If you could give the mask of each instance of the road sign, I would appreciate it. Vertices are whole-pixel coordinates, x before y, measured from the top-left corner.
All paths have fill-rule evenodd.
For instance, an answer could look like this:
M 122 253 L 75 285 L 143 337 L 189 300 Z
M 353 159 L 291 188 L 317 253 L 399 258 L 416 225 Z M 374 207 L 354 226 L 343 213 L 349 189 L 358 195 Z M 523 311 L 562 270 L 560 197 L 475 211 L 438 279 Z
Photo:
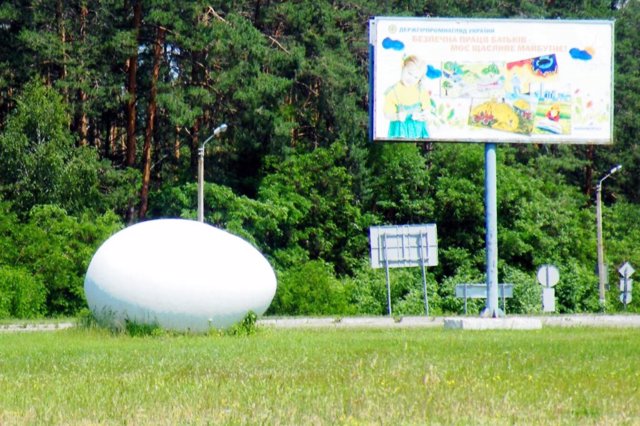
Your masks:
M 461 298 L 487 298 L 487 287 L 485 283 L 482 284 L 460 284 L 455 287 L 456 297 Z M 512 298 L 513 296 L 513 284 L 499 284 L 499 297 Z
M 456 285 L 455 289 L 456 297 L 464 299 L 464 313 L 467 314 L 467 299 L 472 298 L 486 298 L 488 294 L 488 288 L 486 283 L 480 284 L 469 284 L 465 283 L 463 284 Z M 499 298 L 501 298 L 503 303 L 503 309 L 506 313 L 506 298 L 513 298 L 513 284 L 498 284 L 499 294 Z
M 552 265 L 542 265 L 537 272 L 537 278 L 539 283 L 543 286 L 549 288 L 554 286 L 558 283 L 559 279 L 559 272 L 556 266 Z
M 622 277 L 626 277 L 627 278 L 631 276 L 635 271 L 635 270 L 631 265 L 629 262 L 625 262 L 618 270 L 618 271 Z
M 633 285 L 633 280 L 629 278 L 621 278 L 619 283 L 620 287 L 619 288 L 621 292 L 631 292 L 632 290 Z
M 630 303 L 632 299 L 632 295 L 630 292 L 626 293 L 624 293 L 624 292 L 620 294 L 620 301 L 624 304 L 626 305 Z
M 626 262 L 619 267 L 618 271 L 621 276 L 619 284 L 619 288 L 621 292 L 619 297 L 621 302 L 625 305 L 625 310 L 627 305 L 631 302 L 632 298 L 632 294 L 633 280 L 629 277 L 636 271 L 629 262 Z

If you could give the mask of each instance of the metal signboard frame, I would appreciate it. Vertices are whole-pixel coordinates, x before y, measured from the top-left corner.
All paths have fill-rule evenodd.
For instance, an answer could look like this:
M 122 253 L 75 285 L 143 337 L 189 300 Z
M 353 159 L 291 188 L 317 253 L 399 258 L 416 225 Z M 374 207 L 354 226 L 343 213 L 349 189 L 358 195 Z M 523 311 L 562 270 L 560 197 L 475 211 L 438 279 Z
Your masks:
M 414 267 L 418 266 L 422 268 L 422 273 L 425 313 L 429 316 L 429 309 L 425 267 L 438 265 L 437 246 L 437 228 L 435 224 L 423 224 L 419 225 L 398 225 L 370 227 L 370 242 L 371 264 L 373 268 L 385 268 L 387 289 L 388 315 L 392 315 L 389 268 L 408 267 Z
M 414 267 L 421 266 L 423 262 L 425 266 L 434 266 L 438 265 L 437 244 L 437 228 L 435 224 L 428 224 L 424 225 L 405 225 L 370 227 L 371 264 L 373 268 L 380 268 L 388 266 L 389 268 L 406 267 Z

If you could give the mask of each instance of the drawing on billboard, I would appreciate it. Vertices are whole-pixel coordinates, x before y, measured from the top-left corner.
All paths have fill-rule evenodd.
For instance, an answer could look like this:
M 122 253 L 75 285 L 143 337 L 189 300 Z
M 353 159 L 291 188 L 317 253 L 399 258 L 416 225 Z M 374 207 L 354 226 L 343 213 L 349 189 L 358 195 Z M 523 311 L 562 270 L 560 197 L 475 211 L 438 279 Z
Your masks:
M 372 139 L 377 140 L 433 140 L 490 142 L 612 143 L 613 99 L 612 53 L 613 21 L 465 20 L 420 18 L 374 18 L 371 23 L 372 76 Z
M 385 91 L 384 102 L 384 113 L 389 122 L 388 138 L 409 138 L 413 139 L 428 138 L 429 134 L 426 123 L 431 106 L 429 93 L 421 84 L 422 75 L 426 75 L 426 63 L 415 55 L 411 55 L 403 58 L 400 79 Z
M 504 88 L 504 83 L 505 77 L 503 64 L 493 62 L 465 63 L 458 63 L 453 61 L 449 61 L 442 64 L 443 76 L 441 83 L 440 95 L 444 97 L 452 97 L 456 98 L 461 97 L 482 98 L 503 96 Z

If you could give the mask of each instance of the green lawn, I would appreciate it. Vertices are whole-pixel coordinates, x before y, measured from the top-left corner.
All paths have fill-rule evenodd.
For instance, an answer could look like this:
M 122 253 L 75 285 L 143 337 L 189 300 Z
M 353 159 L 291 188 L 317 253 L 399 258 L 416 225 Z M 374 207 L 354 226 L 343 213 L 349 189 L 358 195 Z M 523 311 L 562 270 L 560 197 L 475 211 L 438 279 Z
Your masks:
M 219 336 L 187 336 L 133 337 L 96 330 L 75 329 L 46 333 L 0 334 L 0 424 L 359 424 L 640 424 L 640 329 L 548 328 L 538 331 L 467 331 L 436 329 L 361 330 L 357 329 L 286 330 L 261 328 L 256 335 L 245 337 Z

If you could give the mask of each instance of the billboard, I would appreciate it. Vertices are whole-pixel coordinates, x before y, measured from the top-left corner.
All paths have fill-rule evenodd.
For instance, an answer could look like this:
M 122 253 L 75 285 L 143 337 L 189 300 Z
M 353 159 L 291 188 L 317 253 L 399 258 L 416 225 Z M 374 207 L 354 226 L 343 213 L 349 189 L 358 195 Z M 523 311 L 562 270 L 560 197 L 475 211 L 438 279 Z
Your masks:
M 406 141 L 426 140 L 469 142 L 608 144 L 613 143 L 613 21 L 522 20 L 516 19 L 456 19 L 377 17 L 370 20 L 370 118 L 371 122 L 370 135 L 373 140 Z

